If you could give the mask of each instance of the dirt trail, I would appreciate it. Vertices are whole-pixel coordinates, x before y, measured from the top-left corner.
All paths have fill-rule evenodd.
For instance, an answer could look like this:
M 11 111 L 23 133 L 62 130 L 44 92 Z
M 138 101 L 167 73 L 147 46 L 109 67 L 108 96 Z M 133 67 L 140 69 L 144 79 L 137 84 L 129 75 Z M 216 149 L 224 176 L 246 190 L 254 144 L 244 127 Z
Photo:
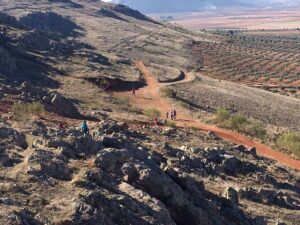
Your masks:
M 282 153 L 273 150 L 267 146 L 258 142 L 252 140 L 240 134 L 233 132 L 229 130 L 223 129 L 213 126 L 204 124 L 196 120 L 182 111 L 181 109 L 176 109 L 178 112 L 178 116 L 175 124 L 179 127 L 195 127 L 201 130 L 206 131 L 210 131 L 214 132 L 219 136 L 226 140 L 227 140 L 236 144 L 241 144 L 248 147 L 256 147 L 258 154 L 265 157 L 279 161 L 280 163 L 300 171 L 300 161 L 293 159 Z M 147 84 L 146 86 L 138 90 L 135 97 L 131 95 L 131 92 L 121 93 L 131 97 L 130 98 L 131 102 L 136 106 L 145 110 L 154 108 L 158 110 L 162 113 L 162 118 L 164 118 L 165 114 L 173 109 L 172 103 L 167 99 L 161 96 L 159 89 L 167 84 L 159 84 L 152 72 L 141 62 L 136 62 L 136 66 L 143 74 Z M 195 78 L 192 74 L 188 74 L 184 80 L 170 84 L 189 82 Z

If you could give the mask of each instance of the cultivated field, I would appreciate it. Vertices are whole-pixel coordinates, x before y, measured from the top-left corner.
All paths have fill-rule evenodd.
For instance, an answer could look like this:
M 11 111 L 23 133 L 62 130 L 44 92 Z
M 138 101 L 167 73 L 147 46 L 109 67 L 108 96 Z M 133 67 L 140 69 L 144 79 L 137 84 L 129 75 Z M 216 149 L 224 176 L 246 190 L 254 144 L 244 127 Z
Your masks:
M 299 98 L 300 94 L 299 90 L 300 86 L 300 38 L 295 33 L 300 31 L 289 31 L 277 33 L 277 31 L 236 32 L 230 31 L 228 32 L 216 32 L 220 37 L 220 41 L 216 42 L 198 42 L 194 47 L 194 54 L 204 60 L 204 66 L 202 74 L 216 78 L 228 80 L 245 84 L 252 87 L 261 88 L 270 91 Z

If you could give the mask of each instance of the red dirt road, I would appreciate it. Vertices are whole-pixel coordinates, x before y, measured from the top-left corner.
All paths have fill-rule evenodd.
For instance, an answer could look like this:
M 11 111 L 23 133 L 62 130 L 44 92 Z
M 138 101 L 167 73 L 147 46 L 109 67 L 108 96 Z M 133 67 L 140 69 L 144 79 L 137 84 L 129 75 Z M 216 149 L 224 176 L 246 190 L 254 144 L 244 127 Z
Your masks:
M 195 127 L 201 130 L 206 131 L 211 131 L 216 133 L 220 137 L 236 144 L 241 144 L 248 147 L 256 147 L 258 154 L 264 157 L 276 160 L 280 163 L 287 166 L 300 171 L 300 161 L 293 159 L 282 153 L 274 150 L 267 146 L 258 142 L 252 140 L 242 135 L 229 130 L 223 129 L 213 126 L 204 124 L 196 120 L 182 111 L 181 109 L 176 109 L 178 112 L 178 116 L 176 122 L 177 127 Z M 141 88 L 136 92 L 136 96 L 131 96 L 131 92 L 122 93 L 122 95 L 130 96 L 130 101 L 137 107 L 145 110 L 154 108 L 158 110 L 162 113 L 162 118 L 164 118 L 165 114 L 173 109 L 171 102 L 167 98 L 162 97 L 159 90 L 164 84 L 159 84 L 156 78 L 152 72 L 141 62 L 136 62 L 136 66 L 143 74 L 147 84 L 145 87 Z M 183 80 L 178 83 L 189 82 L 194 79 L 190 74 Z

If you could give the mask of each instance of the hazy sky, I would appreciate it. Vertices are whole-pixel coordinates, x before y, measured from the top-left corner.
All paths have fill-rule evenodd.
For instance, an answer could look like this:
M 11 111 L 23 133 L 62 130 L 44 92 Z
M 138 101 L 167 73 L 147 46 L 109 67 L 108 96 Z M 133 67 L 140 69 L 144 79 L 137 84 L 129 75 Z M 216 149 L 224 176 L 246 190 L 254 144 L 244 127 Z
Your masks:
M 300 0 L 250 0 L 252 1 L 246 0 L 241 0 L 244 2 L 248 2 L 246 1 L 253 2 L 259 2 L 280 3 L 293 2 L 291 3 L 295 2 L 296 3 L 300 1 Z M 101 1 L 108 2 L 126 2 L 126 0 L 125 1 L 123 0 L 103 0 Z M 192 1 L 196 1 L 203 2 L 208 0 L 194 0 Z M 182 0 L 182 2 L 188 2 L 188 0 Z M 163 2 L 165 0 L 156 0 L 159 1 Z M 127 2 L 130 2 L 130 0 L 127 0 Z
M 152 13 L 185 12 L 201 10 L 208 10 L 206 9 L 212 10 L 228 6 L 236 6 L 254 8 L 252 7 L 261 8 L 266 8 L 264 7 L 273 8 L 282 8 L 283 6 L 278 3 L 282 3 L 286 6 L 292 6 L 290 5 L 296 3 L 300 4 L 300 0 L 104 0 L 104 1 L 124 4 L 130 7 L 138 10 L 144 13 Z

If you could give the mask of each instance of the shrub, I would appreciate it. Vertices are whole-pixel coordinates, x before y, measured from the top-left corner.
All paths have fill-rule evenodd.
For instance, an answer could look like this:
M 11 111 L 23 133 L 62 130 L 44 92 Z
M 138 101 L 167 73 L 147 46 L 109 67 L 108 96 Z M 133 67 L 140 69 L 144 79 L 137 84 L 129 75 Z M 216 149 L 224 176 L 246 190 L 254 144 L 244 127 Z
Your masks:
M 256 137 L 261 139 L 265 139 L 267 132 L 263 125 L 260 121 L 252 119 L 252 120 L 249 121 L 249 123 L 243 126 L 241 132 L 242 132 L 253 137 Z
M 113 99 L 113 103 L 117 105 L 121 106 L 121 108 L 127 108 L 131 107 L 131 105 L 129 101 L 129 98 L 127 97 L 114 97 Z
M 233 116 L 225 122 L 226 126 L 229 126 L 227 127 L 238 131 L 243 131 L 244 126 L 248 125 L 249 123 L 249 121 L 244 117 L 240 115 L 235 115 Z
M 99 86 L 102 88 L 106 88 L 109 83 L 107 80 L 100 80 L 99 82 Z
M 230 112 L 224 108 L 219 108 L 216 113 L 216 121 L 220 123 L 223 123 L 224 122 L 230 118 Z
M 216 122 L 220 124 L 223 127 L 237 131 L 241 133 L 245 134 L 262 139 L 265 139 L 267 133 L 261 122 L 257 120 L 252 119 L 250 120 L 241 115 L 235 115 L 231 116 L 229 112 L 224 108 L 221 108 L 217 110 L 216 115 Z
M 292 151 L 298 156 L 300 156 L 300 133 L 295 133 L 291 132 L 289 133 L 285 133 L 280 136 L 277 141 L 278 146 L 285 149 Z
M 15 103 L 12 108 L 12 111 L 17 115 L 22 116 L 31 115 L 29 114 L 36 115 L 40 115 L 44 113 L 45 111 L 44 106 L 39 102 L 35 102 L 31 103 Z
M 168 120 L 166 124 L 166 126 L 173 128 L 177 127 L 175 126 L 177 125 L 173 122 Z
M 178 106 L 186 109 L 190 109 L 190 107 L 188 103 L 184 102 L 179 100 L 177 104 L 178 104 Z
M 161 115 L 160 111 L 159 111 L 155 109 L 149 109 L 145 111 L 144 114 L 151 119 L 154 119 L 160 117 Z
M 162 87 L 160 90 L 164 97 L 172 98 L 176 97 L 176 94 L 174 90 L 168 87 Z

